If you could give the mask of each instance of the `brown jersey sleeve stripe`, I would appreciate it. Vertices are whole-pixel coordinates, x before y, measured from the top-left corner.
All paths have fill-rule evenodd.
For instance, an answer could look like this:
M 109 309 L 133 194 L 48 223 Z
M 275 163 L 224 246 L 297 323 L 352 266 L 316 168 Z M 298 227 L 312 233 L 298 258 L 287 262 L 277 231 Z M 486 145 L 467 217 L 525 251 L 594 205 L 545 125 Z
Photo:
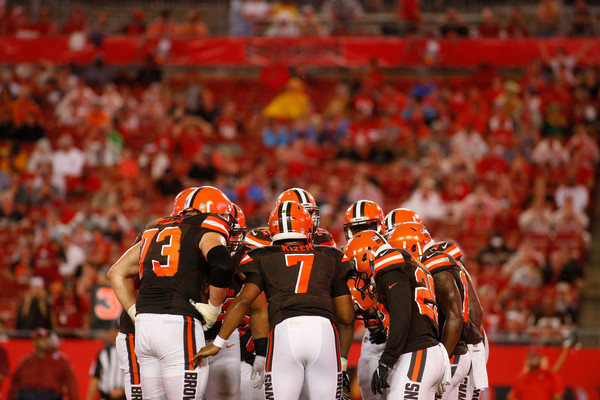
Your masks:
M 427 269 L 431 272 L 439 268 L 445 267 L 453 265 L 451 261 L 446 254 L 439 254 L 439 255 L 431 258 L 427 260 L 423 263 Z
M 126 334 L 126 345 L 128 356 L 129 369 L 130 379 L 132 385 L 140 385 L 140 372 L 139 363 L 137 362 L 137 358 L 135 352 L 135 343 L 134 334 Z

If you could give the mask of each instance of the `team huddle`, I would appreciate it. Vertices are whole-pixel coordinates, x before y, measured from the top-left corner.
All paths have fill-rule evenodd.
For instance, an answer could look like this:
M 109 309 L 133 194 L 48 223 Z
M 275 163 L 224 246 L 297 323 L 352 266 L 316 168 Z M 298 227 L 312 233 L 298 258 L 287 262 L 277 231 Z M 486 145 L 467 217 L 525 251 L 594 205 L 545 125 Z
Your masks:
M 175 197 L 172 214 L 153 221 L 142 230 L 135 242 L 110 269 L 108 277 L 124 310 L 116 346 L 125 379 L 127 399 L 350 399 L 350 382 L 346 369 L 356 321 L 363 321 L 365 328 L 358 364 L 358 381 L 363 399 L 476 399 L 487 386 L 487 342 L 482 328 L 483 312 L 457 243 L 434 241 L 417 214 L 409 209 L 395 209 L 386 215 L 373 201 L 361 200 L 348 207 L 344 223 L 345 247 L 338 249 L 330 233 L 319 227 L 319 210 L 312 195 L 299 187 L 286 190 L 278 197 L 266 226 L 247 231 L 244 212 L 216 187 L 204 186 L 185 189 Z

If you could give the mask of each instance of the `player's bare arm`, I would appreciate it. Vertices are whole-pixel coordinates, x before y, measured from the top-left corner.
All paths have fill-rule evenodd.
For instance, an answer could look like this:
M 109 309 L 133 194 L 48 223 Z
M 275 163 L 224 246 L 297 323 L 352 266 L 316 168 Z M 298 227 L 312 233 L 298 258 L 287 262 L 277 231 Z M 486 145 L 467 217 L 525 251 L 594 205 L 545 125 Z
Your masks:
M 460 293 L 452 274 L 447 271 L 443 271 L 434 275 L 434 280 L 437 304 L 440 310 L 445 316 L 445 320 L 441 334 L 441 340 L 449 356 L 452 354 L 461 334 L 463 322 L 461 299 Z
M 269 332 L 268 311 L 266 298 L 264 292 L 261 292 L 258 296 L 250 305 L 250 328 L 255 342 L 258 339 L 267 338 Z
M 460 267 L 462 272 L 464 272 L 467 278 L 468 294 L 469 304 L 469 319 L 479 330 L 482 326 L 483 322 L 483 308 L 479 299 L 478 295 L 471 278 L 469 273 L 461 262 L 459 262 Z
M 138 242 L 127 250 L 113 265 L 108 272 L 107 276 L 118 299 L 123 307 L 131 316 L 136 314 L 128 312 L 134 306 L 136 301 L 136 292 L 134 286 L 133 278 L 139 274 L 139 262 L 141 242 Z
M 218 353 L 220 349 L 218 345 L 219 339 L 223 340 L 227 340 L 235 329 L 239 326 L 246 312 L 254 300 L 260 295 L 261 291 L 259 287 L 251 283 L 245 283 L 238 295 L 228 307 L 223 323 L 218 335 L 213 344 L 203 347 L 193 358 L 195 363 L 200 366 L 204 365 L 202 358 L 214 355 Z
M 351 295 L 344 295 L 333 298 L 333 302 L 336 318 L 336 324 L 338 332 L 340 344 L 340 354 L 342 358 L 347 358 L 351 347 L 354 333 L 354 319 L 355 315 Z

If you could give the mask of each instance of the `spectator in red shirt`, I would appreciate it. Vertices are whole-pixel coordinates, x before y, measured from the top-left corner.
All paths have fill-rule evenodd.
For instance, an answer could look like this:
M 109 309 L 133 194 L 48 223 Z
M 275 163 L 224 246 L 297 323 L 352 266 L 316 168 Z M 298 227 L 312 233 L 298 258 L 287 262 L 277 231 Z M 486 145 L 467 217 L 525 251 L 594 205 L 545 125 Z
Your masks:
M 404 22 L 405 26 L 404 28 L 406 33 L 414 33 L 418 32 L 422 22 L 422 17 L 419 2 L 418 0 L 402 0 L 399 7 L 398 12 L 398 16 L 400 20 Z
M 126 34 L 137 35 L 145 33 L 146 29 L 145 14 L 143 10 L 137 8 L 131 15 L 129 22 L 123 27 L 122 32 Z
M 508 397 L 509 400 L 562 400 L 564 389 L 562 381 L 556 372 L 542 365 L 545 358 L 538 352 L 533 352 L 527 355 L 526 362 L 525 371 L 516 381 Z
M 78 400 L 79 396 L 75 374 L 72 365 L 65 355 L 53 348 L 47 329 L 39 328 L 33 332 L 32 337 L 35 348 L 33 352 L 23 358 L 19 363 L 12 378 L 7 400 L 27 400 L 31 399 L 42 400 L 54 400 L 63 398 L 63 393 L 67 392 L 69 400 Z
M 62 28 L 62 33 L 68 35 L 77 32 L 82 32 L 87 33 L 90 28 L 87 16 L 85 14 L 81 8 L 75 7 L 70 14 Z
M 41 35 L 52 35 L 58 33 L 58 26 L 56 22 L 52 20 L 52 19 L 49 7 L 45 6 L 40 8 L 39 14 L 36 22 L 29 25 L 29 30 L 35 31 Z
M 479 25 L 477 29 L 479 37 L 486 38 L 498 38 L 500 33 L 500 27 L 496 20 L 496 16 L 494 12 L 489 8 L 484 8 L 481 13 L 482 17 L 482 21 Z
M 2 384 L 6 376 L 8 376 L 10 373 L 9 361 L 7 353 L 5 349 L 1 346 L 0 347 L 0 392 L 2 388 Z
M 52 314 L 53 325 L 59 333 L 71 336 L 76 335 L 82 330 L 86 330 L 89 322 L 89 305 L 86 299 L 76 293 L 74 285 L 72 281 L 66 280 L 62 286 L 62 290 L 52 302 L 52 308 L 54 312 Z
M 511 9 L 505 30 L 508 37 L 511 38 L 518 38 L 527 37 L 529 34 L 529 28 L 525 20 L 525 17 L 520 7 L 516 6 Z

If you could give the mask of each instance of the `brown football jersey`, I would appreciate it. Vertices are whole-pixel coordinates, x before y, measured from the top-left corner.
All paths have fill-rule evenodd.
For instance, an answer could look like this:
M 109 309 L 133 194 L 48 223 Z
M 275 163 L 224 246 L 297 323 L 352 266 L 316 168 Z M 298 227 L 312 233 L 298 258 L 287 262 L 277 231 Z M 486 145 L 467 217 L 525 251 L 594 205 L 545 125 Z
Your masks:
M 144 229 L 141 238 L 140 271 L 140 288 L 136 306 L 137 314 L 148 313 L 183 315 L 201 319 L 200 313 L 189 303 L 190 299 L 199 302 L 205 301 L 202 290 L 209 275 L 210 267 L 199 248 L 199 244 L 203 235 L 208 232 L 216 232 L 223 235 L 227 240 L 229 225 L 223 218 L 216 214 L 207 213 L 197 215 L 166 217 L 155 220 Z
M 242 261 L 239 272 L 245 282 L 254 284 L 264 291 L 268 302 L 269 322 L 271 327 L 288 318 L 305 315 L 314 316 L 321 316 L 334 321 L 334 313 L 332 298 L 350 294 L 346 281 L 349 273 L 353 269 L 352 265 L 340 250 L 332 247 L 308 244 L 300 246 L 291 246 L 281 245 L 261 247 L 250 251 Z

